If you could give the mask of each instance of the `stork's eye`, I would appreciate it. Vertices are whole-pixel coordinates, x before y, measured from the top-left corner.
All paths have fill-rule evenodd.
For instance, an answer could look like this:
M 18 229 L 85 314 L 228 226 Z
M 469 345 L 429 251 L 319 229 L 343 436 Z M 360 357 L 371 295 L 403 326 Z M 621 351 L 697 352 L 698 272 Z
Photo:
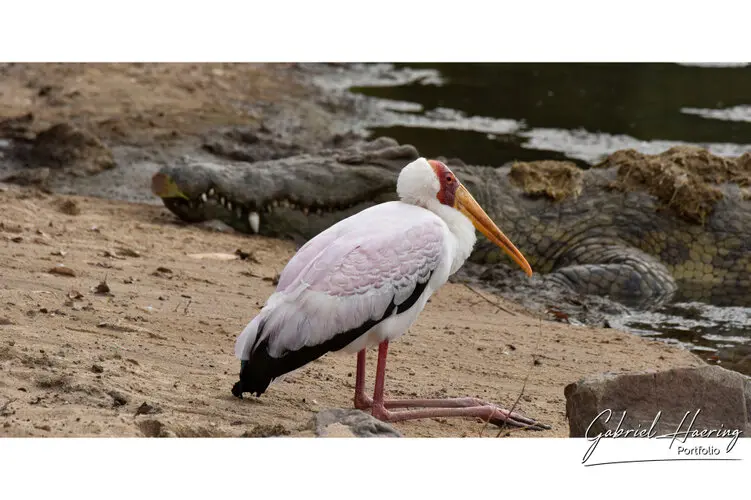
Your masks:
M 453 176 L 451 174 L 447 174 L 445 178 L 446 182 L 449 184 L 453 182 Z

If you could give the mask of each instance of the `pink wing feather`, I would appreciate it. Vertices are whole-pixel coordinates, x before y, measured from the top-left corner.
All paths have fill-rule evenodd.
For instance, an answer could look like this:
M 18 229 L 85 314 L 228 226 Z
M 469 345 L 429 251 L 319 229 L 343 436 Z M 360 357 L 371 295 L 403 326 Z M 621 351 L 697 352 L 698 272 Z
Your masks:
M 391 202 L 374 206 L 327 229 L 304 245 L 282 271 L 277 289 L 264 308 L 237 340 L 236 353 L 240 359 L 247 359 L 255 342 L 259 320 L 264 320 L 263 337 L 268 336 L 271 355 L 324 342 L 339 333 L 358 327 L 370 319 L 380 318 L 392 300 L 398 305 L 408 298 L 418 283 L 423 283 L 447 259 L 442 259 L 445 242 L 445 223 L 432 212 L 416 206 L 399 202 Z

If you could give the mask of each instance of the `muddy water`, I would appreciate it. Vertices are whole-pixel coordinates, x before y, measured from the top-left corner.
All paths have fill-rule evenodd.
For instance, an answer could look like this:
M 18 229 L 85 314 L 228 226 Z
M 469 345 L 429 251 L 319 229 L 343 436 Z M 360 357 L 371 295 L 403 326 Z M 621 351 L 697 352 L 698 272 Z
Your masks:
M 413 143 L 423 155 L 457 157 L 471 164 L 500 165 L 514 160 L 570 159 L 585 168 L 616 150 L 630 147 L 646 153 L 657 153 L 677 144 L 694 144 L 704 146 L 715 154 L 735 156 L 751 150 L 751 65 L 671 64 L 423 64 L 415 65 L 373 65 L 342 69 L 333 78 L 328 75 L 322 85 L 354 91 L 366 118 L 361 125 L 374 135 L 388 135 L 403 143 Z M 611 318 L 610 325 L 636 333 L 684 345 L 708 360 L 751 374 L 751 309 L 676 301 L 655 312 L 637 311 Z

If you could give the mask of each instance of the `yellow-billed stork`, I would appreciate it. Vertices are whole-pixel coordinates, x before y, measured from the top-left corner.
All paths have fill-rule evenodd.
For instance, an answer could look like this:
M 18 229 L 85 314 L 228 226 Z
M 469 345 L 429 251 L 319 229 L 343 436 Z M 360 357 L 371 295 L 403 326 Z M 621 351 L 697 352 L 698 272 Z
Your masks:
M 429 297 L 461 267 L 470 254 L 476 241 L 475 228 L 500 247 L 531 277 L 533 271 L 524 256 L 493 222 L 446 165 L 438 161 L 419 158 L 403 168 L 397 180 L 397 192 L 401 201 L 386 202 L 366 209 L 331 226 L 306 243 L 292 258 L 281 273 L 277 288 L 262 309 L 236 339 L 235 354 L 241 361 L 240 379 L 231 390 L 238 397 L 247 392 L 260 396 L 274 380 L 332 351 L 357 353 L 355 408 L 372 410 L 373 416 L 384 421 L 398 421 L 417 418 L 462 416 L 477 417 L 496 423 L 545 428 L 533 420 L 474 398 L 384 400 L 385 366 L 389 342 L 405 334 L 423 309 Z M 364 393 L 365 348 L 379 344 L 374 394 L 372 399 Z

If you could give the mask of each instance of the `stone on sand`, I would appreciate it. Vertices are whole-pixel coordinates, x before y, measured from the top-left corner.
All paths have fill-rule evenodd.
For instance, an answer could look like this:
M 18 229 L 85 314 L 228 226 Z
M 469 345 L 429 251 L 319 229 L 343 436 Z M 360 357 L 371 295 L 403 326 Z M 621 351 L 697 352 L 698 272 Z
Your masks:
M 369 414 L 357 409 L 343 409 L 335 408 L 321 411 L 315 415 L 311 421 L 310 426 L 318 437 L 402 437 L 401 433 L 390 425 L 375 418 Z
M 659 411 L 660 417 L 655 427 L 658 435 L 675 432 L 685 417 L 681 431 L 687 430 L 697 410 L 700 410 L 691 429 L 699 431 L 704 429 L 741 430 L 745 436 L 751 435 L 751 377 L 716 366 L 703 366 L 690 368 L 678 368 L 667 370 L 620 374 L 605 373 L 582 379 L 565 387 L 566 408 L 570 437 L 594 436 L 606 430 L 616 430 L 624 411 L 627 412 L 620 429 L 649 429 Z M 612 411 L 609 421 L 605 422 L 607 414 L 597 417 L 608 409 Z

